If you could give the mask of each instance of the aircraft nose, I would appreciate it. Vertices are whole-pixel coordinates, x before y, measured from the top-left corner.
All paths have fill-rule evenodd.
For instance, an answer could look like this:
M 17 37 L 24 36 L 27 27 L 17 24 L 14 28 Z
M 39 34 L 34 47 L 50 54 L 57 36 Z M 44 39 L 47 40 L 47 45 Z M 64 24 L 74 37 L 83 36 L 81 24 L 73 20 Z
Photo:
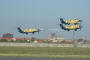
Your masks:
M 82 22 L 82 20 L 79 20 L 79 22 Z
M 41 31 L 39 28 L 38 31 Z
M 37 30 L 40 31 L 45 30 L 42 28 L 40 29 Z

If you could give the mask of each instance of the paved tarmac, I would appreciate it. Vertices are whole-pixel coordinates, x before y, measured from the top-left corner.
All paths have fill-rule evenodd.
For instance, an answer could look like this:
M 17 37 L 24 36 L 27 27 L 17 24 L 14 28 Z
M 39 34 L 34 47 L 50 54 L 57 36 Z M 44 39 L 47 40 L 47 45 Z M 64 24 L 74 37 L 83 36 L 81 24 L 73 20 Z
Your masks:
M 86 58 L 35 58 L 23 57 L 6 57 L 0 56 L 0 60 L 90 60 Z

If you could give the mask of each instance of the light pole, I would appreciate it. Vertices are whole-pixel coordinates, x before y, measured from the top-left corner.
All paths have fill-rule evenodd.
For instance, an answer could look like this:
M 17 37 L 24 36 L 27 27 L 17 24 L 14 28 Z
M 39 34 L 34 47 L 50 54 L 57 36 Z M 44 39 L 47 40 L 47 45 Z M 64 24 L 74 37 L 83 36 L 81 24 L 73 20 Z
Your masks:
M 73 29 L 73 45 L 76 49 L 77 47 L 77 38 L 75 36 L 75 31 Z

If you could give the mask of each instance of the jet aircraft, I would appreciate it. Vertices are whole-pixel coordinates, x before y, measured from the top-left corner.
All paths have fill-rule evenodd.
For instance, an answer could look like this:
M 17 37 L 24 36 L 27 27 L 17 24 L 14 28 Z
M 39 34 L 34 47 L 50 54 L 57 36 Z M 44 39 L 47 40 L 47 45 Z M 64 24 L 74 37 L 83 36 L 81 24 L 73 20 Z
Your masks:
M 60 24 L 60 26 L 63 30 L 67 30 L 68 31 L 73 30 L 77 31 L 77 29 L 80 29 L 81 31 L 81 26 L 79 25 L 77 25 L 65 26 L 62 24 Z
M 26 34 L 31 33 L 34 34 L 35 32 L 39 32 L 38 33 L 42 30 L 36 28 L 24 29 L 23 29 L 19 27 L 17 27 L 18 32 L 23 33 L 21 34 L 25 34 L 28 35 Z
M 69 20 L 65 20 L 64 22 L 63 18 L 60 18 L 61 23 L 66 25 L 66 24 L 70 25 L 68 24 L 75 24 L 75 25 L 79 23 L 80 22 L 82 22 L 82 20 L 75 19 Z

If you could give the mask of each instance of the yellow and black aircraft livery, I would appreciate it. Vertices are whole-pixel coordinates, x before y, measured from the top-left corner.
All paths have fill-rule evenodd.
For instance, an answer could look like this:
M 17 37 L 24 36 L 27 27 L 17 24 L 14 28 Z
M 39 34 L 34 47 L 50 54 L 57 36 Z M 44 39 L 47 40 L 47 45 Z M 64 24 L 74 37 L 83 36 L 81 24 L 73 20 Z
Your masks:
M 19 27 L 17 28 L 18 32 L 25 34 L 31 33 L 34 34 L 35 32 L 39 32 L 38 33 L 42 30 L 34 28 L 26 29 L 22 29 Z
M 60 18 L 61 23 L 64 24 L 69 24 L 67 25 L 72 24 L 79 24 L 77 23 L 82 22 L 82 20 L 75 19 L 69 20 L 65 20 L 64 22 L 63 18 Z
M 79 25 L 77 25 L 65 26 L 62 24 L 60 24 L 60 26 L 63 30 L 67 30 L 68 31 L 73 30 L 77 31 L 77 29 L 80 29 L 81 31 L 81 26 Z

